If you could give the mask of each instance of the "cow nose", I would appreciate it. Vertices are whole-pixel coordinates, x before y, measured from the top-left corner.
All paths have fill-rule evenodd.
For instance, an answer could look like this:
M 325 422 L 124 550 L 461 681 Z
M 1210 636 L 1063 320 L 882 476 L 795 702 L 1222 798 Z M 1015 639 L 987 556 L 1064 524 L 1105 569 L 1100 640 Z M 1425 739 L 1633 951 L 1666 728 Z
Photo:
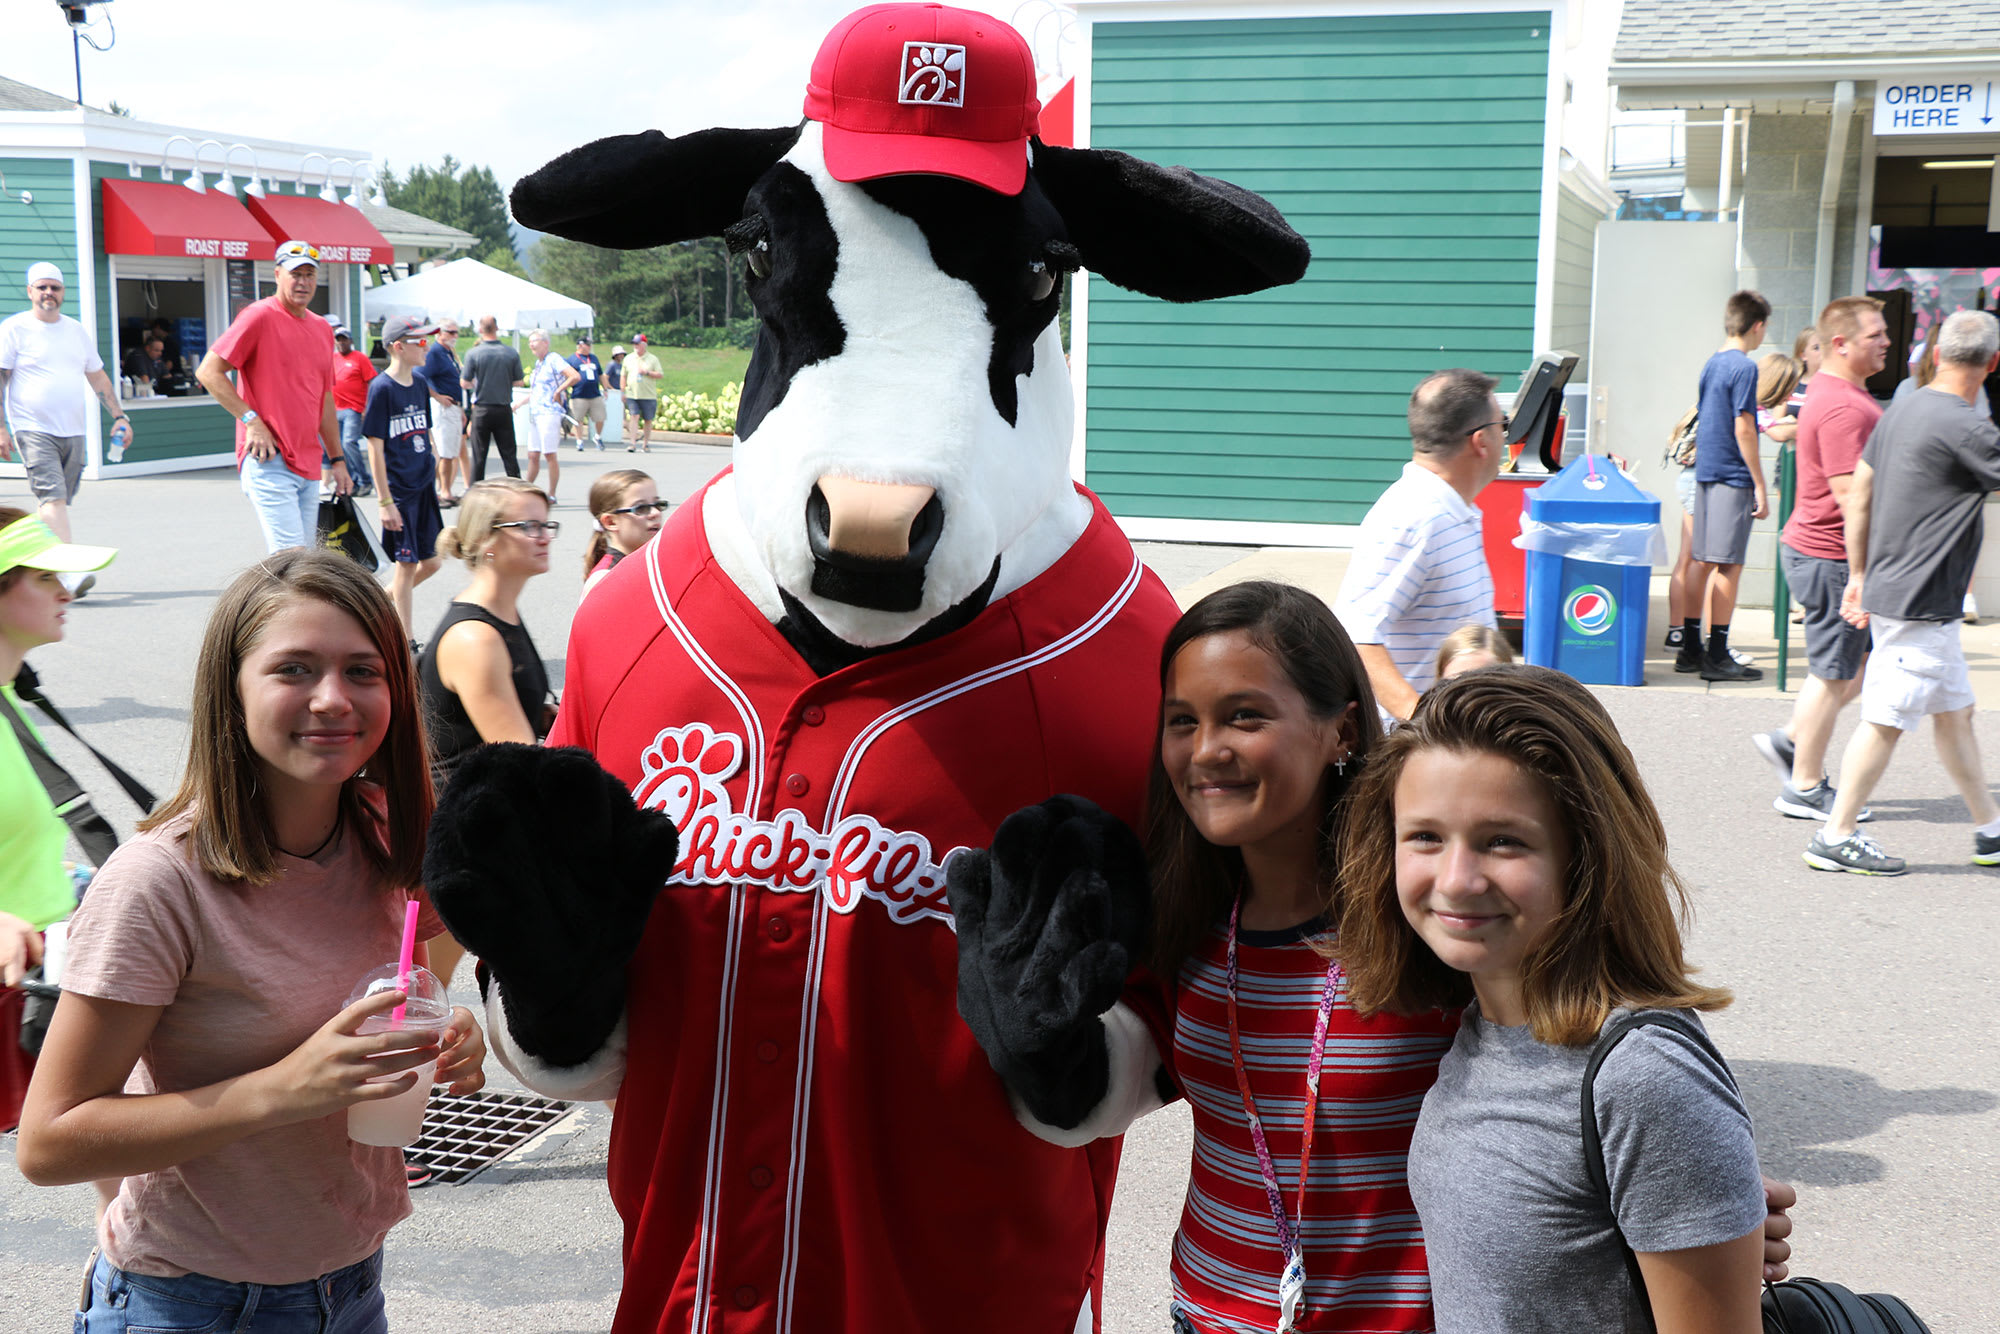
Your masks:
M 911 555 L 916 536 L 913 530 L 916 521 L 935 500 L 935 489 L 925 486 L 865 482 L 829 474 L 818 479 L 817 489 L 824 502 L 827 515 L 827 544 L 833 552 L 873 561 L 903 561 Z
M 814 559 L 813 592 L 852 605 L 893 612 L 911 612 L 921 605 L 925 565 L 942 532 L 943 508 L 932 487 L 868 482 L 829 474 L 820 478 L 808 497 L 805 516 L 809 546 Z

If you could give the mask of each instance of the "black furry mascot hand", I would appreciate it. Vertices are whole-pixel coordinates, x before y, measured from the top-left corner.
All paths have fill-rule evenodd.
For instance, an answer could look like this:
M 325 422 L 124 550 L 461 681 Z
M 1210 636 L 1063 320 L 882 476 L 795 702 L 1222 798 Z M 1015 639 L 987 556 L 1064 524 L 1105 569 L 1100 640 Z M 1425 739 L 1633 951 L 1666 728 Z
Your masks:
M 580 1064 L 600 1049 L 624 1012 L 626 965 L 640 942 L 651 906 L 676 860 L 679 835 L 666 815 L 635 808 L 629 790 L 584 750 L 504 743 L 482 746 L 467 755 L 438 803 L 428 835 L 424 867 L 427 894 L 452 934 L 499 979 L 509 1030 L 522 1051 L 554 1067 Z
M 947 869 L 948 896 L 958 930 L 958 1010 L 1000 1076 L 1036 1120 L 1063 1129 L 1074 1129 L 1105 1098 L 1109 1080 L 1109 1053 L 1100 1016 L 1118 1000 L 1129 973 L 1145 948 L 1150 922 L 1150 898 L 1143 850 L 1129 828 L 1083 797 L 1061 795 L 1017 812 L 1000 824 L 991 849 L 966 851 L 953 858 Z

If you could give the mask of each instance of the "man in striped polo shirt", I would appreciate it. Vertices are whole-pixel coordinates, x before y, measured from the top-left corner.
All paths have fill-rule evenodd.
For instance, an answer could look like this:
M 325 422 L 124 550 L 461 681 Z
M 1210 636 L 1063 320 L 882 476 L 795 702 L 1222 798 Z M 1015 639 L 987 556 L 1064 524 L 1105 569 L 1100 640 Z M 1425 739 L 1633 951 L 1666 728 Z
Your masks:
M 1469 369 L 1448 369 L 1430 375 L 1413 391 L 1408 414 L 1414 457 L 1364 517 L 1334 610 L 1358 649 L 1387 724 L 1407 719 L 1434 678 L 1436 655 L 1443 640 L 1463 624 L 1495 625 L 1493 582 L 1484 557 L 1481 515 L 1474 498 L 1498 475 L 1504 457 L 1507 420 L 1494 395 L 1495 379 Z

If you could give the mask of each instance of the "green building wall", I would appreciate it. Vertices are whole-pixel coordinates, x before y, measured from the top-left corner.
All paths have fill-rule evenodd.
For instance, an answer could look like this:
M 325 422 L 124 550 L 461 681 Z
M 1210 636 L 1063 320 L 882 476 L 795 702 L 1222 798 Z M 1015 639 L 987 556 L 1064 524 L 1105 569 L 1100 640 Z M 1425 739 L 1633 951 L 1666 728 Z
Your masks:
M 1410 388 L 1432 369 L 1469 365 L 1514 387 L 1532 352 L 1548 87 L 1549 14 L 1513 13 L 1127 23 L 1100 21 L 1092 28 L 1090 144 L 1222 177 L 1269 197 L 1311 244 L 1314 258 L 1303 281 L 1268 293 L 1180 307 L 1088 279 L 1086 479 L 1120 517 L 1355 524 L 1410 455 L 1405 415 Z

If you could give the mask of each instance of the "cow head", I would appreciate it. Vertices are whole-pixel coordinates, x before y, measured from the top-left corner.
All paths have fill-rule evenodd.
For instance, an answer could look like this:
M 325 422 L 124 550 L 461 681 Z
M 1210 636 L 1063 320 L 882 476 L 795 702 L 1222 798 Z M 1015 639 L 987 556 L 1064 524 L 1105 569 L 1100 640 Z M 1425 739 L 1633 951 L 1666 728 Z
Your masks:
M 1026 174 L 1013 194 L 929 170 L 856 179 L 829 169 L 827 127 L 811 118 L 798 127 L 764 130 L 712 129 L 672 140 L 656 132 L 601 140 L 560 157 L 515 186 L 512 210 L 525 225 L 606 247 L 635 248 L 721 235 L 744 265 L 746 289 L 762 321 L 739 407 L 729 513 L 710 503 L 710 538 L 725 566 L 821 670 L 951 630 L 1052 564 L 1089 519 L 1069 480 L 1074 403 L 1055 321 L 1066 276 L 1082 266 L 1121 286 L 1179 302 L 1251 292 L 1299 278 L 1309 257 L 1305 243 L 1264 199 L 1221 181 L 1107 152 L 1018 143 Z

